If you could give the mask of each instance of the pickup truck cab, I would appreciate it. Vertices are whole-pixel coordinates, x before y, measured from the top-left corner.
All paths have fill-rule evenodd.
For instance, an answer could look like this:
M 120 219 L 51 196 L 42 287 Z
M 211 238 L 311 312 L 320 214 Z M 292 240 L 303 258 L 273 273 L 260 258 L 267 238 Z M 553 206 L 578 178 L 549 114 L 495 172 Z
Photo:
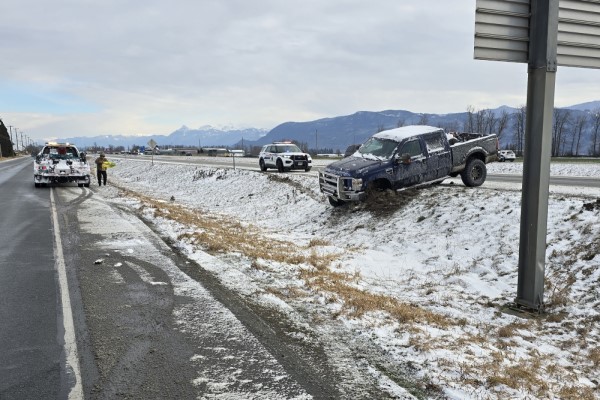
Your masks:
M 377 133 L 369 139 L 352 155 L 329 165 L 319 173 L 320 190 L 328 196 L 330 204 L 337 206 L 349 201 L 357 201 L 365 199 L 369 191 L 389 189 L 396 190 L 417 185 L 438 182 L 448 177 L 461 175 L 461 179 L 466 186 L 473 187 L 483 185 L 487 174 L 486 163 L 497 160 L 498 144 L 497 136 L 468 133 L 458 133 L 446 134 L 443 129 L 435 127 L 417 125 L 419 126 L 407 126 Z

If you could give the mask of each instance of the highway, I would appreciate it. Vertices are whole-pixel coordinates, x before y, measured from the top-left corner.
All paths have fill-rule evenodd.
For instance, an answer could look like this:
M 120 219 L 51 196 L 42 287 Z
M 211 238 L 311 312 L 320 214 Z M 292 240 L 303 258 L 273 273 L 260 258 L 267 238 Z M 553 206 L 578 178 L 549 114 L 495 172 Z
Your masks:
M 188 164 L 219 168 L 238 168 L 259 171 L 258 162 L 258 158 L 248 157 L 222 157 L 192 156 L 188 157 L 184 156 L 154 156 L 153 160 L 150 156 L 135 156 L 111 155 L 112 158 L 123 158 L 145 162 Z M 593 177 L 553 176 L 550 179 L 550 186 L 600 188 L 600 179 Z M 488 173 L 487 179 L 490 183 L 495 182 L 514 184 L 522 184 L 522 176 L 515 174 L 492 174 Z M 308 173 L 301 171 L 292 171 L 293 174 L 307 174 L 317 176 L 319 170 L 332 162 L 336 161 L 336 159 L 313 159 L 313 169 Z M 276 172 L 275 168 L 268 171 Z

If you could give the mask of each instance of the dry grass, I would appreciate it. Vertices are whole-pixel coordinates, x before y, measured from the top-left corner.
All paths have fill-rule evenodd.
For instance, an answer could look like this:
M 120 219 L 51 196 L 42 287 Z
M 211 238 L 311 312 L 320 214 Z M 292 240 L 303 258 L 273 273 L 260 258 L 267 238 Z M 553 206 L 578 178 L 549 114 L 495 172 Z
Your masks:
M 530 393 L 536 393 L 539 395 L 545 393 L 548 389 L 547 384 L 539 376 L 540 363 L 540 359 L 524 360 L 506 365 L 506 356 L 502 353 L 498 352 L 493 362 L 486 364 L 483 368 L 488 374 L 486 382 L 489 387 L 493 387 L 499 385 L 505 385 L 511 388 L 519 390 L 525 390 Z
M 499 328 L 498 331 L 498 337 L 502 338 L 506 338 L 515 336 L 517 330 L 525 330 L 529 329 L 529 325 L 527 323 L 519 322 L 514 322 L 512 323 Z
M 344 304 L 344 309 L 350 316 L 359 317 L 368 312 L 383 311 L 402 323 L 419 323 L 446 326 L 454 324 L 449 318 L 423 309 L 417 306 L 401 302 L 389 296 L 376 294 L 357 288 L 353 284 L 359 278 L 357 274 L 338 273 L 329 269 L 333 262 L 339 259 L 340 254 L 319 251 L 318 247 L 331 245 L 326 241 L 315 237 L 304 248 L 293 243 L 266 237 L 255 227 L 242 224 L 238 221 L 222 216 L 215 216 L 188 209 L 180 205 L 153 199 L 127 190 L 126 195 L 139 199 L 145 207 L 153 210 L 155 216 L 175 221 L 186 226 L 193 226 L 195 230 L 179 235 L 179 239 L 200 246 L 208 252 L 237 252 L 253 260 L 250 267 L 257 270 L 265 270 L 259 259 L 304 266 L 300 270 L 299 274 L 310 290 L 329 293 Z
M 570 386 L 564 386 L 559 393 L 561 399 L 568 400 L 594 400 L 598 398 L 595 393 L 594 389 L 586 387 Z
M 560 399 L 593 399 L 594 393 L 588 388 L 568 384 L 569 379 L 563 379 L 570 374 L 539 354 L 531 354 L 524 359 L 514 361 L 512 347 L 516 345 L 510 338 L 518 335 L 517 330 L 534 331 L 536 327 L 530 322 L 515 322 L 497 328 L 491 324 L 478 326 L 478 333 L 464 333 L 459 337 L 449 335 L 443 338 L 429 336 L 426 326 L 449 330 L 468 326 L 468 320 L 451 318 L 399 300 L 393 297 L 370 292 L 359 287 L 360 276 L 356 273 L 338 272 L 338 268 L 332 268 L 333 264 L 339 261 L 340 255 L 323 248 L 331 245 L 328 241 L 318 238 L 311 239 L 305 247 L 295 243 L 268 237 L 258 228 L 224 216 L 215 216 L 168 202 L 160 201 L 132 192 L 126 192 L 129 196 L 137 198 L 157 216 L 178 222 L 193 229 L 180 235 L 179 239 L 192 243 L 212 253 L 239 253 L 251 260 L 250 268 L 273 273 L 274 267 L 269 267 L 269 261 L 297 266 L 298 275 L 304 282 L 305 286 L 267 287 L 266 291 L 286 301 L 304 298 L 316 293 L 330 303 L 341 304 L 342 314 L 357 318 L 373 312 L 384 312 L 401 324 L 397 331 L 409 333 L 409 345 L 418 351 L 427 352 L 437 349 L 454 349 L 461 348 L 467 351 L 471 345 L 484 349 L 492 349 L 489 357 L 477 359 L 474 355 L 471 363 L 448 360 L 447 370 L 459 372 L 460 381 L 467 385 L 488 387 L 493 392 L 502 393 L 502 385 L 543 398 L 560 390 Z M 556 285 L 550 285 L 550 305 L 557 306 L 568 304 L 570 292 L 576 275 L 567 268 L 561 268 L 548 282 L 561 282 Z M 588 349 L 586 356 L 596 368 L 600 365 L 600 347 Z M 546 383 L 546 376 L 553 376 L 565 385 L 559 389 L 553 387 L 551 392 Z M 548 316 L 547 322 L 561 323 L 566 317 L 565 313 L 557 313 Z M 448 274 L 452 276 L 463 272 L 456 263 Z M 566 255 L 556 253 L 552 256 L 563 259 Z M 494 333 L 503 340 L 490 340 Z
M 318 252 L 313 248 L 326 242 L 315 240 L 311 241 L 307 247 L 311 248 L 310 253 L 293 243 L 266 237 L 255 227 L 242 224 L 238 221 L 222 216 L 209 215 L 195 210 L 191 210 L 179 205 L 153 199 L 136 193 L 129 192 L 126 194 L 137 198 L 143 203 L 145 208 L 151 208 L 156 217 L 172 220 L 187 226 L 194 226 L 194 231 L 183 233 L 177 238 L 200 246 L 209 253 L 228 252 L 239 253 L 253 260 L 262 259 L 291 264 L 307 264 L 322 268 L 338 257 L 338 255 Z
M 600 347 L 596 347 L 596 348 L 590 350 L 589 353 L 589 358 L 595 367 L 599 367 L 600 365 Z

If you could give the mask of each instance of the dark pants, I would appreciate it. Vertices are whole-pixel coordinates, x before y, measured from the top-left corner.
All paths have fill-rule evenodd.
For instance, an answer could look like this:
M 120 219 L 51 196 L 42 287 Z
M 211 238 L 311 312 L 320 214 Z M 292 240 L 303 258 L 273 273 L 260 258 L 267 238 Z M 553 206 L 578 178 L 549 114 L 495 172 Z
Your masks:
M 98 169 L 97 172 L 98 186 L 102 185 L 102 181 L 104 185 L 106 185 L 107 177 L 107 173 L 106 171 L 102 171 Z

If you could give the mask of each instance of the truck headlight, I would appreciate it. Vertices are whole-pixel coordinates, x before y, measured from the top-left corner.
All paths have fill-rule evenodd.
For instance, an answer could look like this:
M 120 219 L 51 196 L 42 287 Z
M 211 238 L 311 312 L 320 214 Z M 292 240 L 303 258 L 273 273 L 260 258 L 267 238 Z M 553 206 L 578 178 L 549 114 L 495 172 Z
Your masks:
M 347 178 L 343 179 L 344 188 L 345 190 L 349 190 L 356 191 L 361 190 L 362 186 L 362 179 L 350 178 Z

